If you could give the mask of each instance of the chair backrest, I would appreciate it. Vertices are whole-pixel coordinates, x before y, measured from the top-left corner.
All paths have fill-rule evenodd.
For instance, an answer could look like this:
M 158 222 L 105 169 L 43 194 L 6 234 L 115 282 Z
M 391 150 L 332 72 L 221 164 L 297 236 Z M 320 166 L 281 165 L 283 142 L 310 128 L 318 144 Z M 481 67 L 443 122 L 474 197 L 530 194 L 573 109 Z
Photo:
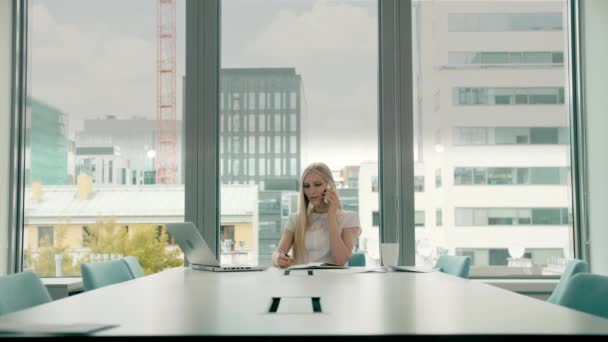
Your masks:
M 135 278 L 143 277 L 145 275 L 136 257 L 132 256 L 127 256 L 120 259 L 127 265 L 132 277 Z
M 470 262 L 471 258 L 468 256 L 461 256 L 441 255 L 436 263 L 435 267 L 440 269 L 440 271 L 445 273 L 463 278 L 468 278 L 470 267 Z
M 349 266 L 366 266 L 366 261 L 364 253 L 356 252 L 354 253 L 353 253 L 348 263 Z
M 608 276 L 586 273 L 578 273 L 571 277 L 567 282 L 562 294 L 558 299 L 557 304 L 570 308 L 606 318 L 608 318 Z
M 83 281 L 83 286 L 86 292 L 95 289 L 105 286 L 122 282 L 134 279 L 126 263 L 119 259 L 118 259 L 101 262 L 84 264 L 81 265 L 81 273 Z
M 9 313 L 53 301 L 47 289 L 36 274 L 30 271 L 26 271 L 18 273 L 0 277 L 0 315 Z
M 584 261 L 575 259 L 570 261 L 569 261 L 560 278 L 559 282 L 549 298 L 547 300 L 548 302 L 556 304 L 563 293 L 567 283 L 573 275 L 580 273 L 584 273 L 588 272 L 588 264 Z

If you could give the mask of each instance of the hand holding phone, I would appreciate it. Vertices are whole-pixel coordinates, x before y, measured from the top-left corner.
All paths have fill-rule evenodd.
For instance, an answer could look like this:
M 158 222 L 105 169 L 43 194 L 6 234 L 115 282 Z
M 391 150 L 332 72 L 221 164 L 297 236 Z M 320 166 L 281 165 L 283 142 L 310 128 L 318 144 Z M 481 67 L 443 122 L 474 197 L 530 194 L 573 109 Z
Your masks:
M 323 200 L 325 204 L 328 204 L 328 201 L 326 197 L 327 195 L 327 191 L 331 191 L 332 189 L 331 184 L 328 184 L 326 189 L 323 194 Z

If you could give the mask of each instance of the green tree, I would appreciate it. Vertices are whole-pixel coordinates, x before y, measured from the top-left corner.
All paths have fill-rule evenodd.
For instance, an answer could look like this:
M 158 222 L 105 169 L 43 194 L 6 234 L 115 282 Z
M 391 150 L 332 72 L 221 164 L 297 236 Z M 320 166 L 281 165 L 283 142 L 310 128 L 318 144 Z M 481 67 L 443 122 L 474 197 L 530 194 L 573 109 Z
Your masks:
M 153 224 L 138 226 L 130 235 L 125 228 L 115 226 L 115 218 L 109 218 L 105 221 L 104 218 L 98 218 L 96 223 L 89 227 L 89 233 L 85 239 L 84 246 L 91 248 L 91 253 L 104 254 L 121 254 L 124 256 L 135 256 L 138 260 L 145 274 L 152 274 L 166 269 L 183 265 L 183 259 L 179 257 L 181 251 L 177 250 L 167 250 L 168 242 L 166 231 Z
M 41 245 L 38 256 L 34 258 L 30 249 L 27 250 L 26 255 L 26 263 L 41 277 L 56 277 L 55 255 L 61 255 L 62 259 L 62 276 L 76 276 L 80 274 L 80 262 L 73 266 L 73 258 L 68 252 L 68 248 L 64 243 L 68 228 L 66 225 L 58 225 L 54 227 L 54 245 L 51 245 L 51 241 L 46 237 L 41 241 Z
M 128 233 L 126 229 L 118 227 L 116 227 L 115 218 L 110 218 L 106 220 L 102 217 L 97 219 L 95 224 L 88 226 L 87 231 L 84 236 L 83 246 L 90 248 L 91 253 L 104 254 L 121 254 L 126 255 L 128 240 Z
M 183 258 L 179 257 L 180 253 L 180 249 L 171 250 L 167 250 L 168 242 L 168 236 L 164 229 L 160 229 L 152 225 L 137 228 L 129 242 L 128 251 L 126 255 L 131 255 L 137 257 L 143 269 L 145 274 L 149 274 L 158 272 L 167 268 L 171 268 L 183 265 Z

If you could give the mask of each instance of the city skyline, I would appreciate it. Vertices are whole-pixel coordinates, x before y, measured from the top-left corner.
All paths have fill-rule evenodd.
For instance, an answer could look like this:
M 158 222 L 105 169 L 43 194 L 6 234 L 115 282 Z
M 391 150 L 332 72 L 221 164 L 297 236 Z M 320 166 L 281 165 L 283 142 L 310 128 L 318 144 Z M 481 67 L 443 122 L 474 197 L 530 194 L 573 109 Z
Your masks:
M 324 161 L 336 169 L 365 160 L 377 160 L 377 16 L 373 1 L 302 1 L 298 2 L 262 1 L 258 7 L 254 1 L 223 1 L 222 68 L 293 67 L 302 77 L 303 98 L 302 115 L 302 165 L 317 161 Z M 82 125 L 82 120 L 113 115 L 119 118 L 143 117 L 152 119 L 156 117 L 155 21 L 156 3 L 144 0 L 132 1 L 126 6 L 121 2 L 111 1 L 79 7 L 66 0 L 34 0 L 32 6 L 31 31 L 32 47 L 31 96 L 60 109 L 70 116 L 69 130 L 71 137 Z M 185 72 L 185 9 L 183 1 L 177 1 L 177 78 L 181 79 Z M 177 81 L 177 119 L 182 117 L 182 83 Z M 277 42 L 281 42 L 282 54 L 269 54 Z M 73 96 L 73 84 L 79 84 L 79 96 Z M 119 16 L 107 9 L 113 7 L 121 8 Z M 247 5 L 248 11 L 240 10 Z
M 469 255 L 474 266 L 499 268 L 516 265 L 514 250 L 523 248 L 529 267 L 541 267 L 548 259 L 571 255 L 570 155 L 568 134 L 567 33 L 563 30 L 566 10 L 564 1 L 530 2 L 493 2 L 415 1 L 413 5 L 413 58 L 415 154 L 414 169 L 414 182 L 413 222 L 417 262 L 431 263 L 439 254 Z M 259 248 L 268 261 L 288 214 L 295 213 L 296 187 L 293 178 L 311 161 L 325 161 L 335 172 L 349 165 L 357 166 L 356 183 L 349 174 L 344 181 L 358 186 L 345 194 L 358 210 L 363 232 L 358 241 L 369 262 L 378 261 L 382 215 L 379 205 L 379 181 L 383 160 L 378 160 L 377 101 L 377 19 L 371 9 L 376 1 L 349 3 L 330 1 L 297 2 L 293 7 L 282 7 L 286 2 L 227 1 L 222 13 L 222 70 L 257 72 L 282 69 L 297 77 L 296 87 L 262 73 L 253 77 L 235 77 L 230 87 L 222 88 L 218 169 L 222 182 L 245 184 L 257 188 L 259 216 L 254 214 L 245 225 L 219 228 L 222 239 L 236 241 L 239 234 L 264 245 Z M 114 158 L 114 149 L 106 149 L 106 160 L 89 153 L 82 158 L 96 158 L 97 184 L 118 184 L 115 172 L 135 167 Z M 138 153 L 144 143 L 136 139 L 123 142 Z M 114 53 L 121 56 L 140 58 L 124 48 Z M 111 113 L 116 119 L 132 117 L 125 108 L 125 113 Z M 41 62 L 32 66 L 32 73 L 49 66 Z M 99 136 L 115 136 L 111 127 Z M 59 131 L 52 126 L 42 133 Z M 124 185 L 144 184 L 139 180 Z M 48 23 L 54 17 L 47 11 Z M 151 69 L 145 77 L 154 77 Z

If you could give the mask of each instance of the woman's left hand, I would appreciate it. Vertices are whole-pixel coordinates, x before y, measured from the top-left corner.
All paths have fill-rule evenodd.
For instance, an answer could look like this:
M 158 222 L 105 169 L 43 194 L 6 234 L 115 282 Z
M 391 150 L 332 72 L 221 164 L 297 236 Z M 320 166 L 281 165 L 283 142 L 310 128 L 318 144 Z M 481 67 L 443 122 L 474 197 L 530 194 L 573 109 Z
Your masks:
M 340 206 L 340 200 L 336 190 L 328 190 L 325 195 L 325 199 L 327 200 L 328 206 L 328 212 L 331 213 L 335 214 Z

